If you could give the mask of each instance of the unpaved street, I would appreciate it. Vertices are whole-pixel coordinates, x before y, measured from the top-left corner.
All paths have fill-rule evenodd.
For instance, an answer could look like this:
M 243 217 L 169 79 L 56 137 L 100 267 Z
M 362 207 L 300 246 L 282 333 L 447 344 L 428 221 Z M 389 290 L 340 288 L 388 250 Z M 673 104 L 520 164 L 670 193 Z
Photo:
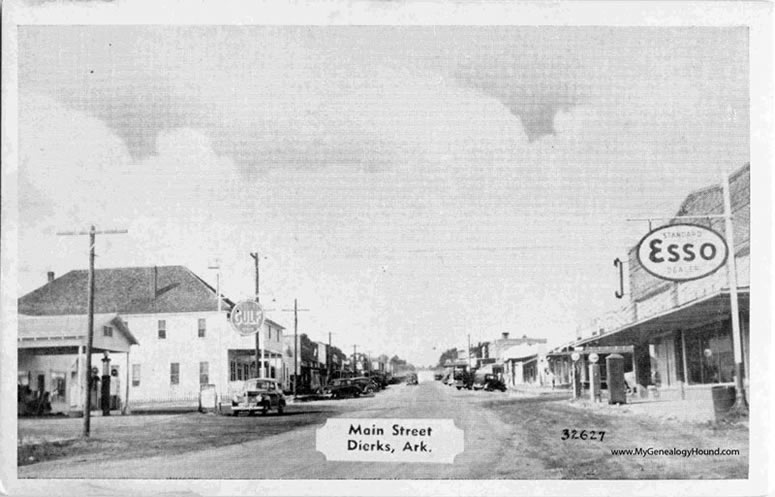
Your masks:
M 285 432 L 280 427 L 303 415 L 244 418 L 207 417 L 215 436 L 220 425 L 228 426 L 233 443 L 219 446 L 204 438 L 198 446 L 178 447 L 171 453 L 164 452 L 164 440 L 151 442 L 139 432 L 137 444 L 154 443 L 159 451 L 148 453 L 127 452 L 128 458 L 114 452 L 105 460 L 82 454 L 20 467 L 18 477 L 73 478 L 129 478 L 292 479 L 466 479 L 643 478 L 713 478 L 746 477 L 748 460 L 747 429 L 740 427 L 717 429 L 631 417 L 619 417 L 577 409 L 558 399 L 513 398 L 501 393 L 458 391 L 433 381 L 414 386 L 397 385 L 368 398 L 296 404 L 291 412 L 314 411 L 318 422 L 301 423 Z M 454 464 L 378 463 L 328 461 L 315 448 L 315 433 L 328 416 L 367 418 L 423 418 L 452 419 L 465 433 L 465 451 L 456 457 Z M 637 456 L 611 456 L 611 449 L 639 447 L 718 447 L 740 449 L 740 455 L 711 457 Z M 605 441 L 560 440 L 563 428 L 606 430 Z M 245 430 L 275 429 L 276 433 L 241 443 L 236 435 L 243 425 Z M 181 423 L 196 423 L 197 415 L 179 415 Z M 146 416 L 147 423 L 154 423 L 154 416 Z

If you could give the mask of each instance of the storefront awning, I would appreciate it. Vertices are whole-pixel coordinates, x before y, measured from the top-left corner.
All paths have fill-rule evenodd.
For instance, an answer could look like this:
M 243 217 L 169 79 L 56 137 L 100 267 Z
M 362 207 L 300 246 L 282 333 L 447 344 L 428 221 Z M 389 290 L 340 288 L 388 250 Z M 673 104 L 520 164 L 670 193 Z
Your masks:
M 589 337 L 579 341 L 574 345 L 579 346 L 587 344 L 604 345 L 628 345 L 640 343 L 655 332 L 695 328 L 713 322 L 730 319 L 730 298 L 728 289 L 704 298 L 693 301 L 640 321 L 623 326 L 602 335 Z M 749 312 L 749 292 L 747 288 L 738 290 L 738 304 L 740 312 Z
M 77 353 L 78 347 L 86 345 L 87 336 L 88 316 L 82 315 L 30 316 L 18 315 L 18 336 L 17 341 L 19 349 L 35 349 L 35 353 L 65 354 Z M 131 345 L 139 344 L 118 314 L 94 314 L 94 330 L 92 351 L 97 352 L 128 352 Z M 110 327 L 109 333 L 104 331 L 105 327 Z

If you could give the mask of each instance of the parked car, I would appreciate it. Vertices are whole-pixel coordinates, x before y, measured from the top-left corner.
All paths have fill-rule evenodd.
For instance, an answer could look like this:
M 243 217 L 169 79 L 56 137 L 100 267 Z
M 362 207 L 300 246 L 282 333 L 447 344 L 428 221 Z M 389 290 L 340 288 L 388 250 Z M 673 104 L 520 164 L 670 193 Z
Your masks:
M 454 372 L 454 386 L 459 390 L 464 388 L 471 389 L 473 384 L 473 377 L 468 372 L 464 371 Z
M 362 376 L 360 377 L 355 377 L 351 379 L 356 383 L 361 386 L 362 392 L 364 395 L 372 393 L 376 391 L 377 389 L 375 382 L 369 377 Z
M 339 378 L 331 381 L 325 388 L 324 393 L 336 399 L 347 397 L 359 397 L 363 392 L 362 386 L 353 380 L 355 379 L 345 378 Z
M 233 396 L 231 404 L 232 415 L 236 416 L 243 412 L 247 412 L 251 414 L 259 411 L 265 414 L 271 410 L 276 410 L 278 414 L 283 414 L 286 404 L 286 399 L 277 381 L 273 379 L 256 378 L 245 381 L 241 391 L 237 393 Z
M 406 385 L 418 385 L 418 378 L 416 374 L 412 374 L 407 377 Z
M 504 382 L 497 377 L 497 375 L 491 374 L 485 375 L 483 390 L 488 391 L 498 390 L 502 392 L 505 392 L 507 388 Z

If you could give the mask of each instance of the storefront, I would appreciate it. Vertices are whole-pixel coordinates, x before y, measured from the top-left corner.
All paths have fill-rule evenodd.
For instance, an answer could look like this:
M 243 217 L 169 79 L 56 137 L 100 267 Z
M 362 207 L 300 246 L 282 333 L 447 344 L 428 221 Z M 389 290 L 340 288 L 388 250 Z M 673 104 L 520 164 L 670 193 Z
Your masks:
M 711 386 L 720 385 L 733 385 L 735 368 L 730 310 L 729 292 L 722 290 L 704 298 L 600 336 L 581 341 L 577 345 L 587 348 L 598 346 L 633 345 L 633 371 L 642 396 L 650 395 L 656 398 L 682 399 L 707 396 Z M 738 290 L 743 359 L 744 383 L 749 382 L 745 371 L 749 371 L 749 293 L 747 287 Z
M 18 370 L 17 385 L 20 401 L 39 407 L 31 414 L 79 412 L 83 410 L 85 375 L 85 353 L 88 323 L 86 315 L 32 316 L 18 315 Z M 112 381 L 122 386 L 117 392 L 124 406 L 128 403 L 128 390 L 129 378 L 127 374 L 130 346 L 139 344 L 118 314 L 96 314 L 94 318 L 94 333 L 92 349 L 92 369 L 98 378 L 103 374 L 102 368 L 105 355 L 110 359 L 110 370 L 121 372 Z M 99 406 L 98 390 L 92 398 L 92 408 L 96 410 Z

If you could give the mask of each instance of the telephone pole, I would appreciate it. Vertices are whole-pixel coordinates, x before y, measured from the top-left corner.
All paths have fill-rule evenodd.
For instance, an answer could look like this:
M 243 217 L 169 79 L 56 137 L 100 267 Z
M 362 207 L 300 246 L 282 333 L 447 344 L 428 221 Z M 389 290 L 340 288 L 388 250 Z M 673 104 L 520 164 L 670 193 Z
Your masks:
M 331 358 L 332 351 L 331 338 L 332 334 L 330 331 L 328 334 L 328 352 L 326 356 L 327 360 L 327 377 L 328 375 L 327 381 L 330 382 L 332 374 L 332 356 Z
M 748 410 L 743 381 L 743 364 L 739 317 L 736 265 L 736 253 L 734 243 L 734 236 L 731 207 L 731 198 L 728 174 L 722 172 L 722 191 L 724 199 L 724 213 L 726 242 L 730 253 L 727 259 L 727 270 L 730 295 L 730 305 L 733 346 L 733 355 L 735 363 L 735 385 L 736 399 L 732 409 L 738 414 L 747 414 Z
M 96 234 L 127 234 L 128 230 L 97 230 L 93 224 L 88 231 L 68 232 L 58 232 L 57 235 L 64 236 L 76 236 L 89 235 L 90 248 L 89 253 L 88 290 L 87 325 L 87 340 L 85 348 L 85 383 L 83 437 L 90 437 L 91 388 L 91 373 L 92 363 L 91 359 L 94 333 L 94 304 L 95 282 L 95 268 L 94 270 Z
M 258 378 L 264 378 L 264 369 L 262 363 L 263 358 L 261 354 L 260 343 L 260 337 L 262 330 L 258 330 L 255 336 L 255 353 Z M 260 287 L 259 285 L 260 281 L 259 276 L 259 256 L 257 252 L 251 252 L 250 255 L 254 260 L 255 272 L 255 302 L 260 303 L 259 291 Z
M 469 333 L 467 337 L 468 339 L 468 348 L 467 353 L 468 369 L 469 374 L 471 371 L 471 346 L 470 335 Z
M 282 309 L 283 312 L 294 312 L 294 371 L 293 392 L 294 400 L 297 395 L 297 388 L 299 372 L 298 361 L 298 312 L 302 312 L 309 311 L 309 309 L 298 309 L 297 299 L 294 299 L 294 309 Z

